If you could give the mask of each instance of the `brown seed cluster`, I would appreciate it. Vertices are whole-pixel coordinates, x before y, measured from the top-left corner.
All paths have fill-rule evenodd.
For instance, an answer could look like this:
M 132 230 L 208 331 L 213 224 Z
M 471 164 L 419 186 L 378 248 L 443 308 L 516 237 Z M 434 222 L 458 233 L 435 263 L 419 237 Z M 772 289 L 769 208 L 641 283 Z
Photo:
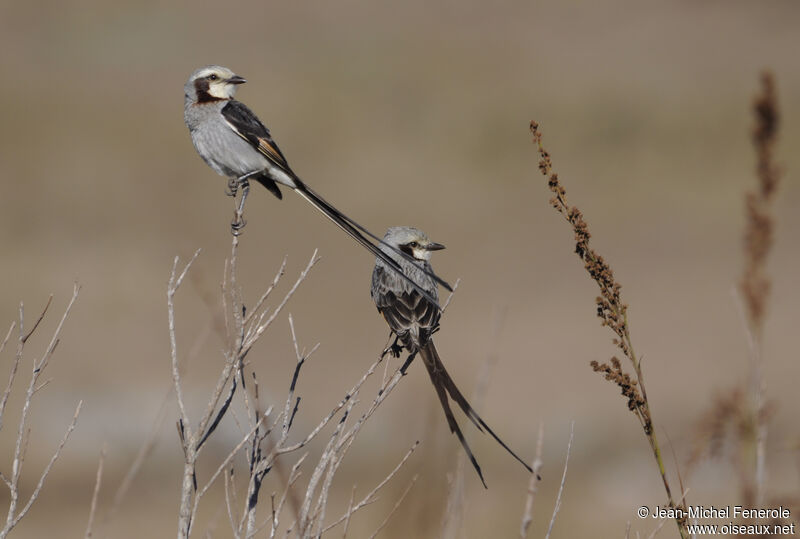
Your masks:
M 531 122 L 530 127 L 534 142 L 537 146 L 540 159 L 538 164 L 540 172 L 547 178 L 548 186 L 553 195 L 549 202 L 571 225 L 574 233 L 575 251 L 584 263 L 584 267 L 590 276 L 597 284 L 601 293 L 596 299 L 596 312 L 603 325 L 609 327 L 617 336 L 612 340 L 637 368 L 637 363 L 630 346 L 630 339 L 627 321 L 627 305 L 621 301 L 621 285 L 615 279 L 611 268 L 604 258 L 589 246 L 591 235 L 582 213 L 578 208 L 567 203 L 566 191 L 559 181 L 557 173 L 553 172 L 550 154 L 543 148 L 541 134 L 537 122 Z M 610 364 L 593 361 L 590 366 L 597 372 L 604 373 L 606 379 L 613 382 L 620 387 L 622 393 L 628 400 L 628 408 L 638 415 L 642 421 L 645 431 L 649 435 L 652 429 L 648 407 L 637 382 L 622 370 L 621 361 L 616 357 L 612 357 Z
M 615 279 L 612 269 L 600 255 L 589 246 L 591 235 L 582 213 L 577 207 L 568 205 L 564 187 L 560 184 L 557 173 L 553 172 L 551 157 L 543 147 L 538 124 L 533 120 L 530 125 L 533 140 L 537 145 L 540 157 L 539 170 L 548 180 L 548 187 L 554 196 L 550 200 L 550 204 L 566 218 L 573 228 L 575 243 L 575 251 L 584 263 L 585 269 L 600 288 L 601 295 L 596 298 L 597 314 L 601 319 L 603 325 L 611 328 L 619 336 L 613 341 L 627 357 L 631 358 L 627 321 L 627 305 L 622 303 L 620 295 L 621 285 Z
M 642 410 L 645 404 L 645 402 L 639 391 L 637 382 L 631 378 L 629 374 L 625 373 L 622 369 L 620 360 L 615 356 L 610 359 L 611 365 L 591 360 L 590 364 L 595 372 L 600 372 L 604 374 L 605 379 L 613 382 L 620 387 L 622 395 L 628 399 L 628 408 L 632 411 Z
M 615 279 L 611 268 L 601 256 L 588 245 L 591 235 L 582 213 L 577 207 L 568 205 L 564 188 L 560 183 L 557 173 L 553 172 L 551 157 L 543 147 L 540 133 L 537 122 L 531 122 L 530 127 L 534 142 L 537 144 L 540 158 L 539 163 L 539 170 L 548 179 L 548 187 L 554 196 L 550 200 L 550 204 L 566 218 L 573 228 L 575 243 L 575 251 L 584 263 L 584 267 L 600 289 L 601 295 L 596 298 L 597 314 L 602 320 L 602 324 L 612 329 L 617 335 L 613 342 L 633 361 L 630 347 L 627 320 L 627 305 L 622 302 L 620 294 L 621 286 Z
M 774 79 L 771 73 L 765 71 L 761 79 L 762 87 L 761 94 L 754 99 L 753 108 L 756 120 L 751 137 L 756 150 L 758 184 L 757 188 L 746 195 L 746 213 L 747 221 L 744 235 L 745 269 L 740 285 L 751 327 L 756 337 L 760 339 L 767 299 L 770 289 L 770 281 L 766 273 L 766 261 L 773 242 L 774 225 L 771 209 L 772 200 L 782 173 L 773 158 L 779 120 Z

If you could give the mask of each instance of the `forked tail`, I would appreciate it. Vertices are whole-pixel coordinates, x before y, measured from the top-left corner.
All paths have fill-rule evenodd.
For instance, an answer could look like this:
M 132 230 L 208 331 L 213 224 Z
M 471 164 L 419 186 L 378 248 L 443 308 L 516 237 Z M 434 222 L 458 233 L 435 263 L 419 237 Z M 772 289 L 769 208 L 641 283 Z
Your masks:
M 476 426 L 479 430 L 488 432 L 502 447 L 526 468 L 529 472 L 533 472 L 532 468 L 521 458 L 502 440 L 496 434 L 483 420 L 471 406 L 462 394 L 446 370 L 431 339 L 428 343 L 419 351 L 422 357 L 445 413 L 451 432 L 455 433 L 465 450 L 485 487 L 486 485 L 481 470 L 460 429 L 452 412 L 447 395 L 457 404 Z

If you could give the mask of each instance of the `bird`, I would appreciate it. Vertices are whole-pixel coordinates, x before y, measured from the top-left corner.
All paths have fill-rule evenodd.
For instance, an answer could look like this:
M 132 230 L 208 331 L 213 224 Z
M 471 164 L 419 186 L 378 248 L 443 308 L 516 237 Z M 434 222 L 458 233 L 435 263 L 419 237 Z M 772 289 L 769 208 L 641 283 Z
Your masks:
M 282 199 L 281 185 L 292 189 L 356 241 L 400 275 L 401 279 L 420 292 L 426 294 L 419 285 L 403 274 L 397 262 L 374 244 L 368 237 L 379 243 L 379 238 L 335 208 L 307 185 L 295 174 L 267 128 L 247 106 L 234 98 L 237 87 L 247 81 L 224 66 L 210 65 L 194 70 L 184 86 L 184 119 L 196 151 L 209 167 L 222 176 L 228 178 L 228 194 L 235 197 L 241 187 L 242 193 L 234 220 L 231 225 L 234 235 L 238 235 L 244 226 L 243 211 L 251 179 L 261 184 L 277 198 Z M 450 285 L 436 275 L 428 275 L 451 291 Z
M 376 258 L 371 284 L 371 296 L 379 312 L 384 318 L 395 337 L 395 342 L 388 350 L 398 358 L 403 348 L 410 354 L 400 371 L 404 374 L 417 354 L 421 356 L 445 414 L 451 432 L 456 435 L 477 473 L 484 487 L 488 489 L 481 469 L 458 424 L 451 408 L 450 400 L 455 402 L 480 431 L 486 431 L 532 474 L 532 468 L 503 442 L 475 411 L 458 388 L 446 369 L 432 340 L 432 335 L 439 330 L 441 311 L 438 307 L 438 286 L 430 276 L 433 271 L 430 262 L 432 252 L 446 248 L 442 244 L 430 241 L 425 233 L 413 227 L 389 227 L 379 247 L 400 265 L 409 277 L 426 291 L 425 296 L 393 272 L 381 257 Z M 402 252 L 415 262 L 396 255 L 396 251 Z

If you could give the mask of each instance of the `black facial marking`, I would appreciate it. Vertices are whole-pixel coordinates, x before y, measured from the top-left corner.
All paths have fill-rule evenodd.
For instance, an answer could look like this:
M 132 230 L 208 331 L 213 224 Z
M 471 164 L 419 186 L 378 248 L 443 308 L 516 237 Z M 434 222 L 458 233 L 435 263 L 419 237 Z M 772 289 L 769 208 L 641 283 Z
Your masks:
M 194 80 L 194 84 L 197 95 L 197 103 L 208 103 L 218 101 L 222 101 L 223 99 L 213 96 L 209 92 L 209 81 L 205 78 Z
M 416 242 L 412 242 L 409 244 L 403 244 L 399 245 L 399 247 L 400 251 L 404 253 L 413 258 L 414 254 L 412 244 L 416 245 Z

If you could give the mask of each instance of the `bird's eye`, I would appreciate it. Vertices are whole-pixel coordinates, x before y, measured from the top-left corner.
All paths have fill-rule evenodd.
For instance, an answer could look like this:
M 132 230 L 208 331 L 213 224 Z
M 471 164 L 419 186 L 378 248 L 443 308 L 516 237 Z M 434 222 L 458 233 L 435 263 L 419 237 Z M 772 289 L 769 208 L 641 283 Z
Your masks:
M 208 78 L 209 80 L 214 81 L 218 80 L 219 77 L 215 74 L 212 74 L 208 76 Z
M 414 241 L 413 241 L 408 244 L 410 248 L 417 248 L 419 246 L 418 242 Z

